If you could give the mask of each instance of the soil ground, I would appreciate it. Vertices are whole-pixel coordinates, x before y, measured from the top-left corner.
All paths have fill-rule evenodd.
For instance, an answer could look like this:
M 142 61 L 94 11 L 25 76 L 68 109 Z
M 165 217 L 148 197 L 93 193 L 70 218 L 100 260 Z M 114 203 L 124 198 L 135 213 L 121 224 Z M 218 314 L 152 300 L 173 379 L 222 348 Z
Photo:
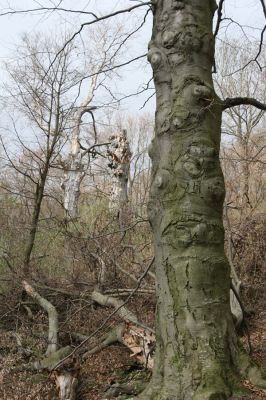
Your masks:
M 1 305 L 2 317 L 0 321 L 0 358 L 1 362 L 0 379 L 0 400 L 54 400 L 58 399 L 55 387 L 49 377 L 49 372 L 37 372 L 28 371 L 20 367 L 41 356 L 46 348 L 45 335 L 47 331 L 47 317 L 40 311 L 36 305 L 31 305 L 33 320 L 29 319 L 24 310 L 16 305 L 14 298 L 8 305 L 9 309 L 4 316 L 4 301 Z M 135 375 L 142 374 L 141 368 L 131 356 L 129 350 L 121 345 L 117 344 L 104 349 L 100 352 L 91 356 L 84 362 L 80 364 L 78 393 L 77 400 L 100 400 L 105 398 L 105 391 L 114 383 L 118 383 Z M 110 309 L 94 306 L 86 300 L 67 299 L 63 296 L 56 296 L 56 307 L 61 310 L 61 326 L 66 335 L 62 340 L 62 346 L 69 332 L 74 331 L 87 334 L 92 333 L 110 313 Z M 261 311 L 248 320 L 251 343 L 253 348 L 252 358 L 261 366 L 266 361 L 266 311 Z M 152 326 L 155 302 L 152 297 L 138 296 L 127 305 L 139 318 L 143 323 Z M 249 382 L 245 380 L 244 385 L 251 390 L 250 394 L 242 399 L 266 399 L 266 391 L 260 390 L 252 386 Z M 14 336 L 14 330 L 18 333 L 24 347 L 34 351 L 34 355 L 27 357 L 22 353 Z M 109 321 L 101 334 L 107 331 L 119 321 L 118 316 Z M 99 334 L 88 344 L 89 348 L 93 347 L 100 338 Z M 245 333 L 242 338 L 244 345 L 247 346 L 247 337 Z

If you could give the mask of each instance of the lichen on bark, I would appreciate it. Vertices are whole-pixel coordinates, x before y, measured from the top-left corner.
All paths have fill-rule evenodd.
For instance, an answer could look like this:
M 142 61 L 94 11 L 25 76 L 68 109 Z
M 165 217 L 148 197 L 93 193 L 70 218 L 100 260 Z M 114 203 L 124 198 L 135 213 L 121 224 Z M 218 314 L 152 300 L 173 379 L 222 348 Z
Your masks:
M 205 1 L 199 0 L 155 0 L 153 4 L 154 20 L 152 37 L 149 46 L 148 58 L 152 66 L 156 91 L 156 122 L 155 136 L 148 152 L 153 161 L 149 213 L 154 235 L 157 282 L 157 308 L 156 321 L 157 329 L 155 365 L 151 382 L 139 398 L 144 400 L 220 400 L 229 398 L 233 393 L 241 373 L 247 376 L 251 370 L 248 362 L 244 372 L 239 361 L 243 352 L 239 346 L 230 309 L 230 268 L 224 253 L 224 232 L 222 220 L 222 212 L 224 196 L 224 182 L 219 160 L 222 107 L 213 87 L 212 70 L 214 59 L 214 43 L 212 31 L 212 21 L 216 3 L 212 0 Z

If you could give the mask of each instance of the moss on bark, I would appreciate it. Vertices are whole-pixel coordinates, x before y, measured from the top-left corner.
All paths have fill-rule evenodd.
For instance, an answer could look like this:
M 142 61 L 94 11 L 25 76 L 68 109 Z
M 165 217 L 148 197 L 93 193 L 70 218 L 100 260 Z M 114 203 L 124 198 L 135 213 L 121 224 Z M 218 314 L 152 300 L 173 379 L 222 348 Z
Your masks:
M 156 116 L 156 134 L 148 151 L 153 161 L 149 214 L 154 234 L 157 283 L 157 343 L 154 372 L 151 382 L 139 398 L 144 400 L 223 400 L 229 398 L 236 388 L 240 373 L 250 376 L 252 370 L 248 366 L 241 370 L 239 357 L 242 351 L 239 347 L 230 310 L 230 268 L 224 253 L 224 232 L 222 220 L 222 212 L 224 196 L 224 182 L 219 160 L 219 152 L 221 129 L 221 103 L 214 90 L 212 79 L 212 68 L 214 56 L 214 42 L 212 32 L 212 22 L 215 2 L 198 0 L 155 0 L 154 5 L 154 22 L 152 38 L 149 45 L 148 57 L 153 69 L 157 103 Z

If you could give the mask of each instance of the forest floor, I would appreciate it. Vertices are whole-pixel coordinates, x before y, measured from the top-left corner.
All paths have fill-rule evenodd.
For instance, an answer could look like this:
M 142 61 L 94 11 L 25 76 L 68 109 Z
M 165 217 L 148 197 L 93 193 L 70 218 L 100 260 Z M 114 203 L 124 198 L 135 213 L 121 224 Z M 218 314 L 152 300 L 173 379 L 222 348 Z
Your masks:
M 4 304 L 1 305 L 0 334 L 0 400 L 53 400 L 58 399 L 55 388 L 49 377 L 49 373 L 28 371 L 21 367 L 29 362 L 21 352 L 14 334 L 14 330 L 18 334 L 24 348 L 34 349 L 34 357 L 40 357 L 45 348 L 45 335 L 47 331 L 47 319 L 44 313 L 38 309 L 38 306 L 32 305 L 33 320 L 29 320 L 27 313 L 16 306 L 16 302 L 13 298 L 9 304 L 5 316 L 3 310 Z M 114 383 L 118 383 L 130 379 L 134 376 L 141 376 L 145 375 L 145 379 L 149 379 L 150 373 L 143 372 L 142 367 L 131 357 L 128 349 L 119 344 L 114 344 L 93 355 L 89 356 L 86 361 L 80 364 L 78 393 L 77 400 L 99 400 L 105 398 L 105 391 Z M 112 310 L 93 305 L 90 301 L 73 299 L 70 300 L 63 296 L 56 296 L 56 308 L 63 310 L 60 315 L 62 328 L 66 334 L 74 331 L 89 334 L 95 331 L 105 318 L 110 314 Z M 251 342 L 253 350 L 252 357 L 260 366 L 266 359 L 266 311 L 260 311 L 247 321 L 249 328 Z M 143 323 L 152 327 L 155 304 L 154 298 L 141 295 L 138 295 L 126 306 L 136 314 Z M 252 386 L 249 382 L 245 380 L 244 385 L 251 390 L 250 394 L 242 399 L 266 399 L 266 391 L 260 390 Z M 113 317 L 104 328 L 102 334 L 119 322 L 119 317 Z M 100 338 L 97 334 L 89 344 L 89 348 L 93 348 Z M 244 345 L 247 346 L 247 337 L 245 333 L 242 338 Z M 66 339 L 62 338 L 62 346 Z

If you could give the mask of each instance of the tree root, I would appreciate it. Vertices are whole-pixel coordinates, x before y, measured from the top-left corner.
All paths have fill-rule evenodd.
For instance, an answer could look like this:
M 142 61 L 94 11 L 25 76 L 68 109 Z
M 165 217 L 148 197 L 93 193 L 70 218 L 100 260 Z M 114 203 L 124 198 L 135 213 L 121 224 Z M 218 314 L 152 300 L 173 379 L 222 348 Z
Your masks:
M 123 395 L 136 395 L 141 392 L 145 388 L 146 384 L 141 380 L 131 380 L 133 381 L 118 384 L 118 383 L 112 385 L 105 393 L 103 398 L 105 399 L 109 399 Z
M 248 390 L 241 386 L 241 378 L 247 379 L 254 385 L 263 389 L 266 389 L 266 380 L 264 379 L 260 370 L 251 360 L 248 354 L 241 351 L 237 361 L 239 366 L 238 373 L 230 375 L 230 370 L 226 381 L 218 381 L 217 388 L 214 383 L 212 388 L 208 389 L 204 389 L 204 384 L 201 390 L 194 392 L 193 390 L 190 397 L 189 393 L 186 399 L 201 400 L 213 400 L 240 399 L 244 398 L 243 396 Z M 151 382 L 151 384 L 141 393 L 137 396 L 129 400 L 179 400 L 183 399 L 183 396 L 178 394 L 178 386 L 175 391 L 171 390 L 171 384 L 167 385 L 167 382 L 159 384 L 159 380 L 156 385 L 156 381 Z M 235 378 L 240 383 L 236 383 Z
M 248 354 L 246 354 L 244 350 L 242 349 L 241 348 L 237 358 L 237 364 L 239 371 L 240 374 L 242 378 L 247 379 L 254 385 L 263 389 L 266 389 L 266 379 L 264 378 L 260 369 L 250 358 Z

